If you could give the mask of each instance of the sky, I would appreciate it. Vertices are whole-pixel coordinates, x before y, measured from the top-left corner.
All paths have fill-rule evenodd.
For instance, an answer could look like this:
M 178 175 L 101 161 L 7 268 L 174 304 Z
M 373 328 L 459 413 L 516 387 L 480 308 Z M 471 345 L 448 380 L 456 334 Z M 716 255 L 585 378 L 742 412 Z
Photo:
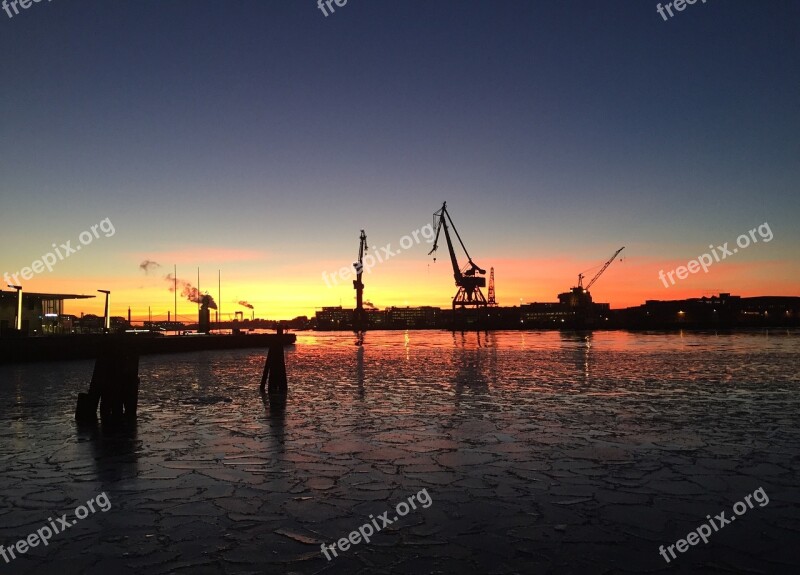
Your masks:
M 576 284 L 579 272 L 590 278 L 620 246 L 626 248 L 591 289 L 594 300 L 625 308 L 652 299 L 675 299 L 729 292 L 740 295 L 800 295 L 800 193 L 800 2 L 740 0 L 698 2 L 664 20 L 654 2 L 640 0 L 482 1 L 352 0 L 325 16 L 313 0 L 118 0 L 55 0 L 0 14 L 0 269 L 5 281 L 29 266 L 28 280 L 16 275 L 26 291 L 89 294 L 111 289 L 111 314 L 162 317 L 174 306 L 167 273 L 196 285 L 219 300 L 223 319 L 250 302 L 257 317 L 284 319 L 312 313 L 323 306 L 354 306 L 352 277 L 339 278 L 338 269 L 353 265 L 362 228 L 378 261 L 365 275 L 365 298 L 378 307 L 428 305 L 448 307 L 456 290 L 446 248 L 428 257 L 431 217 L 444 201 L 475 263 L 495 270 L 497 301 L 502 305 L 549 301 Z M 731 251 L 750 236 L 749 245 L 673 283 L 659 278 L 726 243 Z M 67 303 L 67 313 L 102 313 L 103 299 Z M 180 297 L 178 317 L 194 320 L 197 306 Z

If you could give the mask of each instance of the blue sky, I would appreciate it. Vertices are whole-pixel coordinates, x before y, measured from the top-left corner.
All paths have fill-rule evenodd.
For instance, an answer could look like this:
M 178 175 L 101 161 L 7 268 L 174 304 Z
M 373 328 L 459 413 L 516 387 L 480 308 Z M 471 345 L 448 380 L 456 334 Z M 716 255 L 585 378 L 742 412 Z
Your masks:
M 322 270 L 350 264 L 361 227 L 381 246 L 421 227 L 445 199 L 474 258 L 486 268 L 498 261 L 516 279 L 506 286 L 510 299 L 555 299 L 547 262 L 576 272 L 559 281 L 565 290 L 583 268 L 600 263 L 622 244 L 632 264 L 628 276 L 640 284 L 654 269 L 696 256 L 711 243 L 727 241 L 768 220 L 776 240 L 740 256 L 741 274 L 685 286 L 698 292 L 716 284 L 736 293 L 791 292 L 798 279 L 800 148 L 800 2 L 731 0 L 697 3 L 664 23 L 652 2 L 350 1 L 326 19 L 312 1 L 57 1 L 35 4 L 12 19 L 0 11 L 0 183 L 3 271 L 17 269 L 107 216 L 119 233 L 30 283 L 30 288 L 93 291 L 96 281 L 111 277 L 116 290 L 143 289 L 150 298 L 164 288 L 137 269 L 140 258 L 184 254 L 187 268 L 202 267 L 241 283 L 242 296 L 275 307 L 279 298 L 252 292 L 280 293 L 285 285 L 302 278 L 303 305 L 311 309 L 353 296 L 347 288 L 334 294 L 317 280 Z M 373 283 L 387 303 L 397 303 L 402 281 L 414 304 L 446 303 L 452 294 L 446 267 L 430 273 L 424 247 L 387 266 Z M 631 298 L 667 298 L 655 280 L 625 297 L 605 292 L 605 302 L 632 304 Z M 423 267 L 437 287 L 415 292 Z M 203 257 L 214 248 L 257 257 Z M 626 277 L 609 273 L 609 287 Z M 440 292 L 442 301 L 421 301 Z

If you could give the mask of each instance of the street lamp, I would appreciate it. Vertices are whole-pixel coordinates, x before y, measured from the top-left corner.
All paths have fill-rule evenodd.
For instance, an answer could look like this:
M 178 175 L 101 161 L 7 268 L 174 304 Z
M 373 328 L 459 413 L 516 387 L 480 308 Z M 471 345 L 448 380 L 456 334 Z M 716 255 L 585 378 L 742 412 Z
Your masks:
M 104 333 L 108 333 L 110 328 L 109 307 L 110 291 L 106 290 L 96 290 L 100 293 L 105 293 L 104 321 L 103 328 Z
M 17 292 L 17 307 L 15 323 L 15 329 L 20 332 L 22 328 L 22 317 L 21 319 L 22 311 L 22 286 L 8 284 L 8 287 L 15 289 Z

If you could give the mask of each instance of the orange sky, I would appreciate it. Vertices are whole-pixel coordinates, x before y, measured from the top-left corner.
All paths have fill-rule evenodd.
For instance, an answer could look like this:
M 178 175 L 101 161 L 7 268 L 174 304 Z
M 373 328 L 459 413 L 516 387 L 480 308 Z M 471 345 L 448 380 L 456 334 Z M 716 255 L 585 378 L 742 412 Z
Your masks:
M 243 299 L 254 305 L 256 318 L 286 319 L 301 315 L 311 315 L 322 306 L 354 306 L 353 278 L 333 279 L 336 270 L 349 264 L 339 261 L 285 262 L 266 252 L 226 250 L 211 252 L 202 250 L 203 261 L 212 262 L 201 269 L 201 288 L 218 299 L 216 263 L 223 262 L 221 307 L 224 320 L 238 310 L 249 316 L 251 312 L 237 303 Z M 731 260 L 712 265 L 707 274 L 701 271 L 666 289 L 658 277 L 659 269 L 668 271 L 688 261 L 653 261 L 640 255 L 615 261 L 591 290 L 595 301 L 608 302 L 615 308 L 641 304 L 647 299 L 678 299 L 728 291 L 737 295 L 796 295 L 799 285 L 789 277 L 800 277 L 795 262 Z M 154 318 L 164 318 L 173 308 L 173 295 L 165 275 L 172 272 L 172 266 L 160 266 L 146 274 L 137 268 L 142 259 L 140 253 L 127 256 L 128 263 L 101 275 L 85 274 L 90 270 L 75 270 L 76 277 L 43 273 L 24 283 L 25 291 L 94 294 L 96 289 L 111 289 L 111 315 L 125 316 L 130 305 L 134 319 L 146 319 L 149 305 Z M 441 257 L 435 264 L 430 258 L 402 254 L 376 266 L 364 276 L 366 299 L 378 307 L 432 305 L 448 307 L 455 290 L 450 263 Z M 599 263 L 568 258 L 530 259 L 501 259 L 481 258 L 480 265 L 495 266 L 497 300 L 501 306 L 513 306 L 521 303 L 557 301 L 557 294 L 576 284 L 578 271 L 586 270 L 587 282 L 599 268 Z M 155 254 L 152 259 L 178 262 L 178 277 L 196 284 L 198 249 Z M 97 299 L 66 303 L 66 313 L 102 313 L 103 298 L 98 294 Z M 197 305 L 178 297 L 178 316 L 185 321 L 195 321 Z M 323 280 L 322 271 L 328 274 L 330 287 Z

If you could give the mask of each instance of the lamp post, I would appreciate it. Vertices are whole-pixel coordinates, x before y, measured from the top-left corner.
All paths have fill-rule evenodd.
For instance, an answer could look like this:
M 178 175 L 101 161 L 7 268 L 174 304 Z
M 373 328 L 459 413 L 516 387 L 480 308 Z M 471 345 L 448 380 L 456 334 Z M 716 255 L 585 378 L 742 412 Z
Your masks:
M 22 325 L 22 298 L 23 290 L 22 286 L 8 284 L 8 287 L 15 289 L 17 292 L 17 308 L 15 322 L 15 330 L 21 331 Z
M 104 333 L 108 333 L 110 329 L 109 304 L 110 294 L 111 292 L 107 290 L 96 290 L 100 293 L 105 293 L 104 321 L 103 328 Z

